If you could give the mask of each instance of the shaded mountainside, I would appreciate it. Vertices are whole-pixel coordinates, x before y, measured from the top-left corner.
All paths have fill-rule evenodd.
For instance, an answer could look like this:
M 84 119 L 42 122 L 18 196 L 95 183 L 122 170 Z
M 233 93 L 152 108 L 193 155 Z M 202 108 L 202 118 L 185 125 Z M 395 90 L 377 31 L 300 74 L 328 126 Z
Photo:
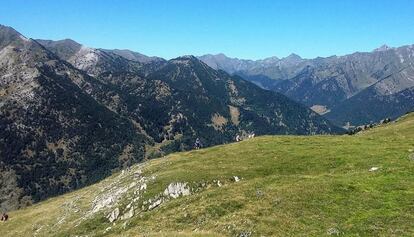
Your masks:
M 169 85 L 171 97 L 169 100 L 178 104 L 177 110 L 181 112 L 190 124 L 196 124 L 199 128 L 203 127 L 199 135 L 206 139 L 226 141 L 231 139 L 236 133 L 252 131 L 261 134 L 313 134 L 335 132 L 341 131 L 333 127 L 328 122 L 309 110 L 281 95 L 273 92 L 265 91 L 237 77 L 232 77 L 223 71 L 214 70 L 193 56 L 186 56 L 171 60 L 168 64 L 149 76 L 150 80 L 161 80 Z
M 0 169 L 2 174 L 0 178 L 1 208 L 6 210 L 20 207 L 45 198 L 51 195 L 59 194 L 97 181 L 111 174 L 111 170 L 127 164 L 131 164 L 143 159 L 143 141 L 131 122 L 101 105 L 76 85 L 73 81 L 93 81 L 94 79 L 57 58 L 35 41 L 26 38 L 11 28 L 0 26 Z
M 101 182 L 71 193 L 56 197 L 27 208 L 10 213 L 10 220 L 1 224 L 3 236 L 138 236 L 338 236 L 414 236 L 412 204 L 414 197 L 414 114 L 409 114 L 398 120 L 351 136 L 264 136 L 241 142 L 194 151 L 171 154 L 164 158 L 156 159 L 134 166 L 130 169 L 117 173 Z
M 234 68 L 227 67 L 229 62 L 234 63 L 234 59 L 220 57 L 215 60 L 205 56 L 200 57 L 208 62 L 215 62 L 217 68 L 221 68 L 235 74 L 241 75 L 245 79 L 253 82 L 266 89 L 277 91 L 309 107 L 325 108 L 323 112 L 336 123 L 342 125 L 347 122 L 357 125 L 362 124 L 369 120 L 379 121 L 384 118 L 379 116 L 399 116 L 414 108 L 414 98 L 407 95 L 397 100 L 398 94 L 405 90 L 414 87 L 414 47 L 410 45 L 397 48 L 392 48 L 384 46 L 369 53 L 356 53 L 340 57 L 334 56 L 326 58 L 302 59 L 294 55 L 286 58 L 263 63 L 264 60 L 250 61 L 249 65 L 243 63 L 244 67 Z M 382 100 L 387 100 L 390 107 L 383 107 L 383 113 L 379 113 L 373 109 L 382 106 L 378 103 Z M 365 106 L 367 110 L 361 111 L 361 107 L 356 100 L 371 102 Z M 413 105 L 412 107 L 399 106 L 400 102 Z M 397 113 L 392 107 L 404 108 Z M 368 96 L 385 97 L 379 100 Z M 343 104 L 348 108 L 340 108 Z M 370 89 L 371 93 L 363 92 Z M 351 99 L 358 95 L 358 99 Z M 350 116 L 352 113 L 359 114 Z M 345 110 L 349 112 L 341 113 Z
M 193 56 L 186 56 L 168 61 L 158 60 L 141 64 L 131 70 L 127 68 L 123 70 L 111 70 L 117 65 L 111 65 L 100 72 L 95 78 L 116 90 L 123 98 L 117 101 L 118 107 L 114 109 L 137 123 L 152 142 L 161 148 L 160 153 L 191 148 L 196 137 L 200 137 L 206 146 L 214 145 L 233 140 L 236 134 L 254 132 L 258 134 L 285 134 L 289 133 L 298 134 L 339 133 L 341 129 L 336 128 L 316 114 L 279 94 L 265 91 L 236 77 L 232 77 L 223 71 L 219 72 L 209 67 Z M 112 63 L 104 58 L 97 56 L 98 61 L 105 61 L 110 64 Z M 58 51 L 52 47 L 50 51 Z M 125 61 L 130 64 L 130 59 Z M 82 56 L 78 60 L 82 61 Z
M 338 133 L 342 131 L 310 110 L 277 93 L 262 90 L 256 86 L 237 77 L 232 77 L 223 71 L 214 70 L 193 56 L 184 56 L 167 62 L 146 77 L 135 73 L 105 73 L 100 75 L 98 79 L 114 86 L 130 98 L 126 101 L 127 115 L 141 125 L 146 134 L 156 143 L 161 144 L 161 153 L 191 148 L 196 137 L 200 137 L 205 147 L 232 141 L 237 134 L 246 134 L 252 132 L 259 134 L 305 134 Z
M 345 124 L 349 122 L 351 124 L 368 124 L 378 122 L 378 118 L 389 118 L 394 119 L 407 112 L 414 111 L 413 99 L 414 97 L 414 87 L 409 88 L 393 94 L 385 95 L 378 94 L 374 89 L 370 87 L 357 95 L 341 103 L 332 109 L 331 112 L 326 114 L 327 118 L 340 124 Z

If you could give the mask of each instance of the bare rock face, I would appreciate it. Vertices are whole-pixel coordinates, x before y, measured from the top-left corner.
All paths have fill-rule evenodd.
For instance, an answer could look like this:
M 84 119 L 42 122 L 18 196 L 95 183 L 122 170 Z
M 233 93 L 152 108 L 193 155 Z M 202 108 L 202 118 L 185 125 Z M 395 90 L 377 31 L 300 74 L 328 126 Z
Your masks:
M 119 208 L 115 208 L 107 217 L 107 218 L 111 223 L 118 219 L 120 212 Z
M 162 198 L 158 198 L 160 199 L 157 199 L 153 202 L 149 205 L 148 210 L 151 210 L 157 207 L 163 203 L 163 199 Z
M 121 216 L 121 220 L 125 220 L 133 217 L 134 215 L 134 208 L 132 205 L 129 210 L 123 215 Z
M 94 200 L 93 204 L 92 213 L 95 213 L 107 207 L 115 204 L 118 200 L 118 199 L 122 197 L 124 193 L 128 192 L 128 188 L 122 187 L 116 189 L 104 194 L 104 195 L 97 197 L 98 198 Z
M 191 194 L 190 189 L 187 185 L 187 183 L 172 183 L 165 189 L 164 194 L 166 196 L 168 196 L 174 198 L 174 199 L 179 197 L 180 196 L 186 196 Z

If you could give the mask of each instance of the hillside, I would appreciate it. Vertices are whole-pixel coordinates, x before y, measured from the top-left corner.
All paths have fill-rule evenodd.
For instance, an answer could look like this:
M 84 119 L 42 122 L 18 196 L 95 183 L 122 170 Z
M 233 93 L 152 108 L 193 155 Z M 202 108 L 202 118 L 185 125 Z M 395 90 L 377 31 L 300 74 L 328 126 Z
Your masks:
M 257 134 L 313 134 L 342 133 L 341 129 L 333 125 L 328 121 L 310 110 L 278 93 L 266 91 L 235 76 L 231 76 L 223 71 L 215 70 L 193 56 L 184 56 L 166 61 L 158 58 L 153 58 L 139 62 L 130 56 L 134 52 L 128 51 L 97 49 L 90 48 L 77 44 L 76 50 L 70 50 L 74 42 L 66 40 L 57 41 L 39 40 L 44 46 L 80 70 L 84 70 L 113 89 L 121 98 L 110 103 L 114 110 L 138 124 L 150 141 L 150 145 L 155 145 L 158 149 L 151 149 L 150 156 L 191 148 L 197 136 L 205 146 L 216 145 L 232 141 L 237 134 L 245 134 L 253 132 Z M 89 62 L 88 58 L 95 58 L 94 63 L 80 64 L 76 62 Z M 101 96 L 92 94 L 99 102 Z M 93 57 L 83 52 L 87 49 Z M 68 51 L 72 53 L 60 53 Z
M 144 146 L 143 137 L 131 122 L 99 103 L 82 90 L 78 85 L 98 85 L 99 82 L 56 57 L 35 41 L 23 36 L 11 28 L 0 25 L 0 185 L 0 210 L 8 210 L 22 207 L 54 195 L 60 194 L 97 181 L 111 174 L 111 170 L 142 160 L 144 156 Z
M 358 236 L 414 236 L 412 207 L 414 194 L 414 114 L 408 114 L 395 122 L 368 130 L 353 136 L 265 136 L 246 141 L 194 151 L 172 154 L 166 157 L 149 161 L 113 175 L 101 182 L 74 192 L 50 199 L 27 208 L 10 213 L 10 221 L 0 224 L 3 236 L 120 236 L 218 236 L 324 236 L 335 235 Z

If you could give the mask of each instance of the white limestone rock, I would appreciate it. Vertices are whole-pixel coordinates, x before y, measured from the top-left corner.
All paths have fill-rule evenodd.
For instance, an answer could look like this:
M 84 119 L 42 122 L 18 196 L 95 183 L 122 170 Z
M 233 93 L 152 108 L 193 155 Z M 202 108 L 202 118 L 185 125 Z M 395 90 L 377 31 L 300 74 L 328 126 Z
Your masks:
M 379 170 L 379 167 L 372 167 L 368 170 L 371 172 L 373 172 Z
M 107 217 L 107 218 L 111 223 L 118 219 L 120 212 L 119 208 L 115 208 Z
M 187 185 L 187 183 L 172 183 L 165 189 L 164 194 L 166 196 L 168 196 L 174 198 L 174 199 L 179 197 L 180 196 L 185 196 L 190 195 L 190 189 Z
M 125 220 L 130 218 L 134 216 L 134 207 L 132 206 L 121 218 L 121 220 Z

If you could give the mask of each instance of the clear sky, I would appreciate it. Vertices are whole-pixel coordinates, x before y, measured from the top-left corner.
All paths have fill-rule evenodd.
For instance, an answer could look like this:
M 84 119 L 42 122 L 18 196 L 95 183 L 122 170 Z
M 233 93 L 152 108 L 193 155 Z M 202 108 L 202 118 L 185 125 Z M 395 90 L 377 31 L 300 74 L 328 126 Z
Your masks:
M 321 56 L 342 55 L 356 51 L 369 51 L 383 44 L 398 46 L 414 43 L 414 0 L 286 0 L 282 1 L 272 0 L 149 0 L 122 1 L 111 0 L 56 0 L 52 1 L 12 0 L 0 0 L 0 24 L 11 26 L 28 37 L 55 40 L 69 38 L 91 47 L 100 48 L 126 48 L 146 54 L 160 56 L 168 59 L 187 54 L 200 55 L 208 53 L 223 53 L 232 57 L 256 59 L 272 56 L 283 57 L 295 52 L 305 58 Z

